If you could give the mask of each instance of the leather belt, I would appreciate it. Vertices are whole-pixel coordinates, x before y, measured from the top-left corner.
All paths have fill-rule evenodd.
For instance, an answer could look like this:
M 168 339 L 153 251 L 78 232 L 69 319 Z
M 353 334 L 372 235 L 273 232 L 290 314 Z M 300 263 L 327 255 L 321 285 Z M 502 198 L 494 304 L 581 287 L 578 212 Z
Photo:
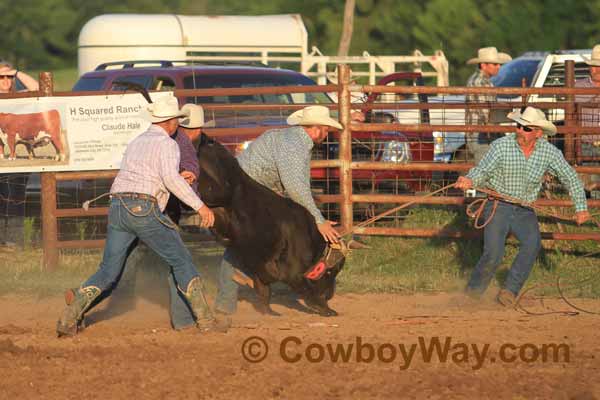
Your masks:
M 532 208 L 521 203 L 514 202 L 509 200 L 492 196 L 488 196 L 488 200 L 491 201 L 496 201 L 511 205 L 516 206 L 530 210 L 532 210 Z
M 133 199 L 148 200 L 153 202 L 157 202 L 156 198 L 153 196 L 147 194 L 131 192 L 120 192 L 118 193 L 113 193 L 109 196 L 112 198 L 114 197 L 123 198 L 128 198 Z

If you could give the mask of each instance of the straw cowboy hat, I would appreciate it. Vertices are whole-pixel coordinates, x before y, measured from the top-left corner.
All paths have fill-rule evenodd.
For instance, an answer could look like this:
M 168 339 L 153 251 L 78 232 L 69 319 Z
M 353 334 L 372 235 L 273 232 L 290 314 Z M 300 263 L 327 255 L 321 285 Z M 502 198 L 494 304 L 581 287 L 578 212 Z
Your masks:
M 216 122 L 212 121 L 205 122 L 204 116 L 204 112 L 202 107 L 198 105 L 190 103 L 186 103 L 180 110 L 186 115 L 179 120 L 179 125 L 185 128 L 194 129 L 204 127 L 214 127 Z
M 595 45 L 592 50 L 591 57 L 591 58 L 582 55 L 582 57 L 587 65 L 594 66 L 600 66 L 600 45 Z
M 478 49 L 478 53 L 476 58 L 472 58 L 467 61 L 467 64 L 492 63 L 490 64 L 503 64 L 513 59 L 509 54 L 500 52 L 497 51 L 496 47 L 487 47 Z
M 149 104 L 143 116 L 152 123 L 156 123 L 163 122 L 167 120 L 187 116 L 179 108 L 177 99 L 172 96 L 165 96 L 160 98 L 153 103 Z
M 507 118 L 508 118 L 524 126 L 533 126 L 541 128 L 545 133 L 551 136 L 556 134 L 557 130 L 556 126 L 552 122 L 548 121 L 544 113 L 540 110 L 536 108 L 532 107 L 527 107 L 522 113 L 519 111 L 515 111 L 508 113 Z
M 323 125 L 332 127 L 338 129 L 343 129 L 342 125 L 337 121 L 330 117 L 329 110 L 327 107 L 317 105 L 315 106 L 308 106 L 291 114 L 287 119 L 287 123 L 290 125 Z

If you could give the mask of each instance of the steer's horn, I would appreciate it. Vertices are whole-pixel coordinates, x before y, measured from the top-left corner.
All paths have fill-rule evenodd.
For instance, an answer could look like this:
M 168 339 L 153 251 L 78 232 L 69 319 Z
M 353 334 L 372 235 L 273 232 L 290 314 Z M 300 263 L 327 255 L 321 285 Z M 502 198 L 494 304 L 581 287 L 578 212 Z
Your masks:
M 140 93 L 145 98 L 148 103 L 153 103 L 151 98 L 150 97 L 148 92 L 144 87 L 139 84 L 131 82 L 118 80 L 114 82 L 113 81 L 113 85 L 118 85 L 122 86 L 126 88 L 125 91 L 128 90 L 132 90 Z

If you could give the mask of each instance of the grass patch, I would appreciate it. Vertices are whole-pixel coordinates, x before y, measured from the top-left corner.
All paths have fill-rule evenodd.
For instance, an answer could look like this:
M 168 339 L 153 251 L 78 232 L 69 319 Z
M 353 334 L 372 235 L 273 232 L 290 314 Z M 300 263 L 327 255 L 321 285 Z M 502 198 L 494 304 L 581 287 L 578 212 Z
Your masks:
M 16 247 L 2 247 L 0 251 L 1 256 L 0 267 L 0 295 L 12 293 L 25 293 L 32 294 L 42 297 L 59 293 L 70 287 L 77 287 L 83 279 L 95 271 L 102 253 L 98 250 L 78 250 L 77 253 L 73 252 L 61 254 L 59 268 L 55 271 L 44 271 L 42 250 L 38 248 L 20 249 Z
M 54 271 L 45 271 L 43 265 L 43 256 L 41 248 L 32 248 L 26 249 L 14 246 L 0 248 L 0 296 L 9 294 L 22 293 L 42 297 L 60 294 L 67 288 L 77 287 L 94 273 L 97 269 L 102 257 L 102 249 L 78 250 L 63 250 L 60 255 L 58 268 Z M 208 247 L 202 244 L 194 243 L 187 243 L 195 263 L 206 282 L 207 292 L 211 294 L 216 294 L 216 277 L 224 248 L 218 246 Z M 158 259 L 158 257 L 150 257 L 144 265 L 141 276 L 145 281 L 166 278 L 168 271 Z M 124 273 L 123 279 L 127 278 Z
M 466 240 L 378 237 L 362 238 L 372 249 L 354 250 L 347 260 L 345 268 L 339 276 L 337 288 L 339 292 L 372 293 L 448 292 L 462 290 L 482 251 L 482 240 Z M 96 271 L 102 255 L 101 250 L 70 250 L 61 252 L 59 269 L 52 272 L 42 270 L 42 249 L 16 246 L 12 247 L 0 247 L 0 294 L 24 292 L 40 296 L 59 294 L 66 288 L 77 286 Z M 557 294 L 555 281 L 561 276 L 565 283 L 579 281 L 598 275 L 599 255 L 583 257 L 587 253 L 600 251 L 599 243 L 591 241 L 548 241 L 541 252 L 526 286 L 535 285 L 546 285 L 535 292 L 550 295 Z M 403 227 L 430 229 L 448 227 L 459 229 L 470 229 L 463 213 L 446 208 L 424 207 L 411 209 L 402 223 Z M 195 263 L 204 277 L 208 293 L 214 295 L 216 291 L 217 274 L 223 250 L 220 246 L 211 246 L 188 239 L 187 245 L 191 252 Z M 518 250 L 518 242 L 509 238 L 502 266 L 498 270 L 492 285 L 501 286 Z M 600 279 L 566 290 L 569 296 L 600 298 Z M 156 281 L 166 277 L 167 270 L 158 262 L 145 262 L 144 273 L 146 278 Z M 562 224 L 564 232 L 578 232 L 595 231 L 591 224 L 584 227 Z M 541 227 L 542 231 L 557 231 L 556 223 L 550 221 L 542 221 Z M 86 227 L 80 226 L 81 234 Z

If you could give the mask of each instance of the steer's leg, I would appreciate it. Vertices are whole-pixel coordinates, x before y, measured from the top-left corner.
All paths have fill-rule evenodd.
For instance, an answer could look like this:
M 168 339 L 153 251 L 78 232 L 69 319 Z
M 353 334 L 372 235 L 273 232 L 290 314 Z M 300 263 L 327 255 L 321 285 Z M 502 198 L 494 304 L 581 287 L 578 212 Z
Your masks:
M 254 276 L 254 288 L 256 292 L 258 298 L 258 302 L 254 305 L 257 310 L 263 314 L 266 314 L 274 316 L 280 316 L 280 314 L 273 311 L 270 306 L 271 289 L 269 284 L 262 282 L 258 276 Z

